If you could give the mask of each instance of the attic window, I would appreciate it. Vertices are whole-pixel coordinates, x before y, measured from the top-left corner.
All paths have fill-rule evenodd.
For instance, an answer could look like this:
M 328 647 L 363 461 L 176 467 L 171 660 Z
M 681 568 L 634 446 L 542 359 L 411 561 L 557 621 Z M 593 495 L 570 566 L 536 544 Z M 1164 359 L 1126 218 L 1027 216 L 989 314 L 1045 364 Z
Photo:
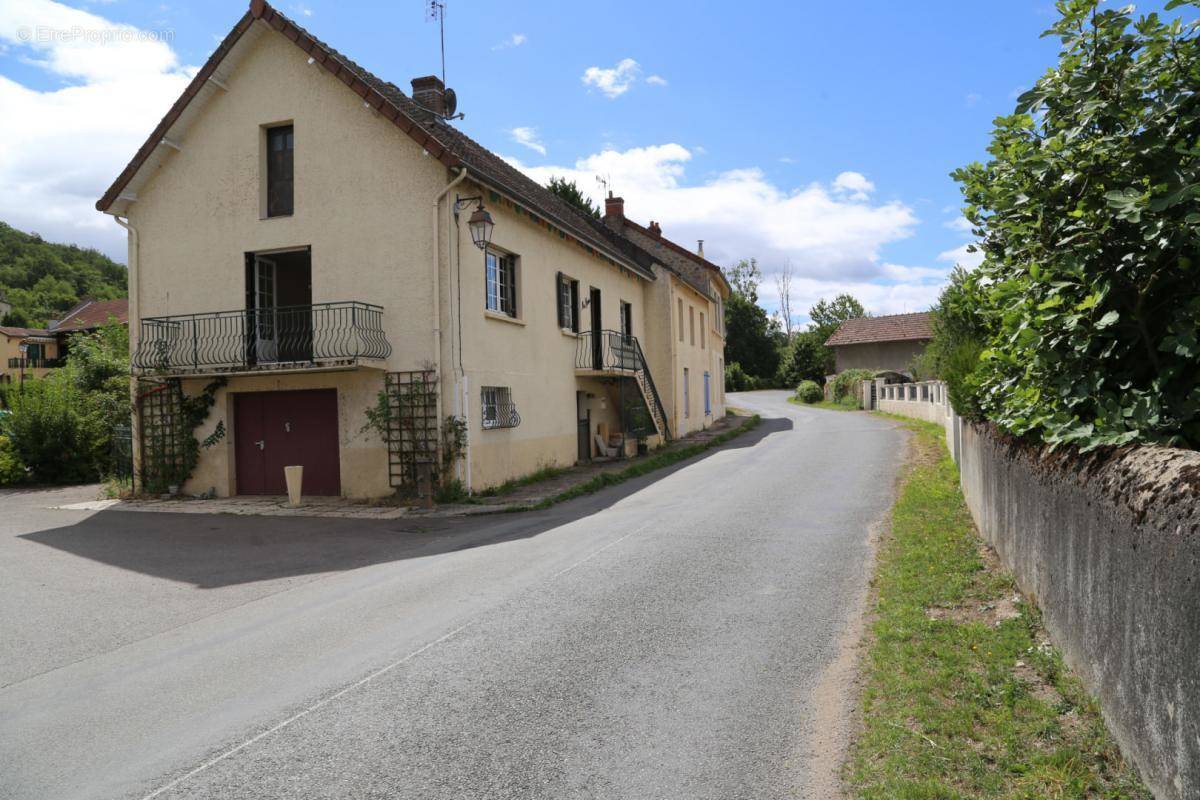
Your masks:
M 267 145 L 267 217 L 285 216 L 293 214 L 294 204 L 293 164 L 294 158 L 294 130 L 292 125 L 285 125 L 266 129 Z

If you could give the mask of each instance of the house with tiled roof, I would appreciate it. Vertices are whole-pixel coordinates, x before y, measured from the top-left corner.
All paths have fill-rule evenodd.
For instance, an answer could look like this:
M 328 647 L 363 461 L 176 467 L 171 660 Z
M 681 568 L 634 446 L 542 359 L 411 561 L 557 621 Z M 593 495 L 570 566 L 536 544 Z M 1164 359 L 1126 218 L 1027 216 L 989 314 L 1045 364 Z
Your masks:
M 911 373 L 913 361 L 921 355 L 932 336 L 930 312 L 918 312 L 905 314 L 858 318 L 844 321 L 826 343 L 835 353 L 837 373 L 852 368 L 861 368 Z
M 106 324 L 127 324 L 127 299 L 100 301 L 86 296 L 65 313 L 60 320 L 52 320 L 46 328 L 0 326 L 0 383 L 11 383 L 42 377 L 63 365 L 68 351 L 69 339 L 72 334 L 94 330 Z
M 651 294 L 666 270 L 662 257 L 558 197 L 458 130 L 454 97 L 435 76 L 413 79 L 411 95 L 372 74 L 261 0 L 254 1 L 96 205 L 128 230 L 132 365 L 135 373 L 135 467 L 142 478 L 176 469 L 174 441 L 212 438 L 184 483 L 184 492 L 215 488 L 218 494 L 282 494 L 285 466 L 304 466 L 304 492 L 366 497 L 418 490 L 440 477 L 479 490 L 549 465 L 612 457 L 659 444 L 676 434 L 668 405 L 659 395 L 658 349 L 672 346 L 652 332 Z M 182 398 L 200 395 L 207 389 L 214 405 L 196 431 L 174 430 Z M 714 377 L 706 398 L 696 375 L 694 407 L 716 413 Z M 368 408 L 377 412 L 375 430 L 365 426 Z

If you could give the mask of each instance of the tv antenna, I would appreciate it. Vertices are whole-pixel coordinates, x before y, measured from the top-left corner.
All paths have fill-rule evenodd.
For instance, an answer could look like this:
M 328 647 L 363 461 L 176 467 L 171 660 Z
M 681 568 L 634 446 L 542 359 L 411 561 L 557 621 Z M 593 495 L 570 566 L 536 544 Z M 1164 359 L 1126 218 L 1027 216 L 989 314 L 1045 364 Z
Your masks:
M 603 188 L 603 196 L 607 197 L 610 193 L 609 188 L 611 184 L 611 175 L 605 177 L 596 174 L 595 179 Z
M 446 4 L 437 0 L 428 0 L 426 12 L 426 22 L 437 21 L 439 25 L 441 56 L 441 74 L 443 86 L 445 86 L 446 81 L 445 60 L 444 25 L 444 20 L 446 12 Z

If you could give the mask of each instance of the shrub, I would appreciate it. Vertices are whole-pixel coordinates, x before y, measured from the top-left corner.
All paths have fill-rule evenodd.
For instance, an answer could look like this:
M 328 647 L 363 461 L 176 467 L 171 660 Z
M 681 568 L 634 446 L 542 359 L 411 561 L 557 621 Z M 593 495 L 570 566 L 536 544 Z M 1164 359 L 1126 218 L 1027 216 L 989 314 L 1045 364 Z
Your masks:
M 815 403 L 821 401 L 824 396 L 822 388 L 815 381 L 809 380 L 805 380 L 798 385 L 795 392 L 795 397 L 802 402 L 807 403 Z
M 755 388 L 754 383 L 754 379 L 744 371 L 739 363 L 735 362 L 726 365 L 725 372 L 725 387 L 727 392 L 747 391 Z
M 1051 444 L 1076 443 L 1087 449 L 1136 441 L 1200 446 L 1200 214 L 1196 211 L 1200 193 L 1200 110 L 1195 93 L 1200 51 L 1195 27 L 1150 14 L 1133 23 L 1131 7 L 1117 10 L 1080 0 L 1058 4 L 1063 16 L 1049 31 L 1063 43 L 1059 63 L 1019 99 L 1015 114 L 997 119 L 987 164 L 973 164 L 954 173 L 968 202 L 964 212 L 980 237 L 984 261 L 966 283 L 978 300 L 976 316 L 986 334 L 972 374 L 955 379 L 961 389 L 974 391 L 981 412 L 1011 434 L 1036 436 Z
M 873 379 L 875 372 L 869 369 L 856 368 L 843 371 L 835 377 L 832 387 L 832 400 L 838 402 L 846 398 L 850 398 L 860 401 L 860 386 L 862 381 Z
M 24 482 L 27 478 L 27 472 L 10 440 L 7 436 L 0 435 L 0 487 Z
M 0 419 L 0 434 L 7 437 L 16 456 L 29 470 L 31 478 L 39 482 L 54 483 L 79 483 L 98 479 L 109 455 L 111 423 L 61 371 L 43 378 L 25 381 L 21 391 L 7 393 L 7 400 L 11 406 L 11 413 Z

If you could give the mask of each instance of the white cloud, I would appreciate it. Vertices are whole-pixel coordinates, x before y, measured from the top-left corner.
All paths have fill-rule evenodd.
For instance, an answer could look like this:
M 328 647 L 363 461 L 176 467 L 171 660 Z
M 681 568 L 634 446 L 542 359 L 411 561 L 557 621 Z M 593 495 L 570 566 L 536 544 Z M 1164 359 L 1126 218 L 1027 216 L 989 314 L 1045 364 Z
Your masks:
M 96 247 L 124 262 L 125 232 L 94 208 L 94 203 L 122 169 L 186 85 L 196 68 L 182 66 L 170 45 L 168 33 L 142 30 L 48 0 L 0 1 L 0 43 L 56 80 L 56 87 L 39 91 L 0 75 L 0 173 L 0 218 L 16 227 L 37 232 L 47 239 Z
M 686 167 L 694 154 L 677 143 L 621 150 L 610 149 L 584 158 L 571 165 L 528 167 L 513 159 L 509 161 L 543 184 L 555 175 L 573 180 L 602 207 L 601 191 L 594 176 L 607 175 L 618 193 L 625 198 L 627 215 L 640 222 L 659 221 L 669 239 L 687 245 L 704 238 L 706 252 L 715 262 L 728 265 L 743 257 L 756 256 L 770 284 L 770 274 L 790 259 L 797 275 L 811 281 L 847 285 L 897 279 L 899 268 L 885 267 L 880 252 L 885 245 L 910 236 L 918 220 L 911 208 L 899 202 L 875 203 L 843 197 L 843 191 L 865 192 L 870 183 L 866 179 L 842 178 L 842 191 L 829 184 L 814 183 L 789 190 L 775 185 L 756 167 L 730 170 L 694 183 L 687 180 Z M 903 280 L 924 280 L 928 275 L 911 273 L 900 276 Z
M 539 140 L 536 128 L 530 127 L 517 127 L 510 130 L 511 138 L 516 142 L 542 155 L 546 154 L 546 148 L 543 143 Z
M 970 233 L 973 229 L 972 223 L 964 217 L 960 216 L 952 220 L 943 223 L 944 227 L 963 233 Z
M 640 65 L 633 58 L 625 58 L 620 61 L 612 68 L 589 67 L 585 70 L 582 80 L 584 84 L 596 88 L 611 100 L 625 93 L 637 79 L 641 71 Z
M 795 159 L 791 157 L 787 156 L 783 156 L 778 159 L 780 163 L 790 165 L 795 163 Z
M 938 261 L 962 266 L 967 269 L 973 269 L 983 262 L 983 253 L 979 251 L 973 252 L 968 252 L 968 248 L 971 244 L 964 244 L 959 247 L 951 250 L 944 251 L 937 256 Z
M 662 86 L 667 86 L 668 82 L 666 79 L 656 74 L 652 74 L 646 78 L 646 83 L 651 85 Z
M 859 172 L 846 171 L 839 174 L 832 183 L 834 192 L 840 196 L 855 201 L 865 201 L 875 189 L 875 185 Z
M 983 100 L 983 95 L 973 92 L 967 94 L 964 100 L 966 107 L 971 108 L 975 107 Z
M 296 13 L 306 17 L 312 17 L 314 12 L 313 12 L 312 8 L 302 3 L 295 3 L 290 8 Z
M 522 46 L 527 40 L 527 36 L 522 33 L 513 33 L 508 38 L 492 47 L 492 50 L 497 51 Z

